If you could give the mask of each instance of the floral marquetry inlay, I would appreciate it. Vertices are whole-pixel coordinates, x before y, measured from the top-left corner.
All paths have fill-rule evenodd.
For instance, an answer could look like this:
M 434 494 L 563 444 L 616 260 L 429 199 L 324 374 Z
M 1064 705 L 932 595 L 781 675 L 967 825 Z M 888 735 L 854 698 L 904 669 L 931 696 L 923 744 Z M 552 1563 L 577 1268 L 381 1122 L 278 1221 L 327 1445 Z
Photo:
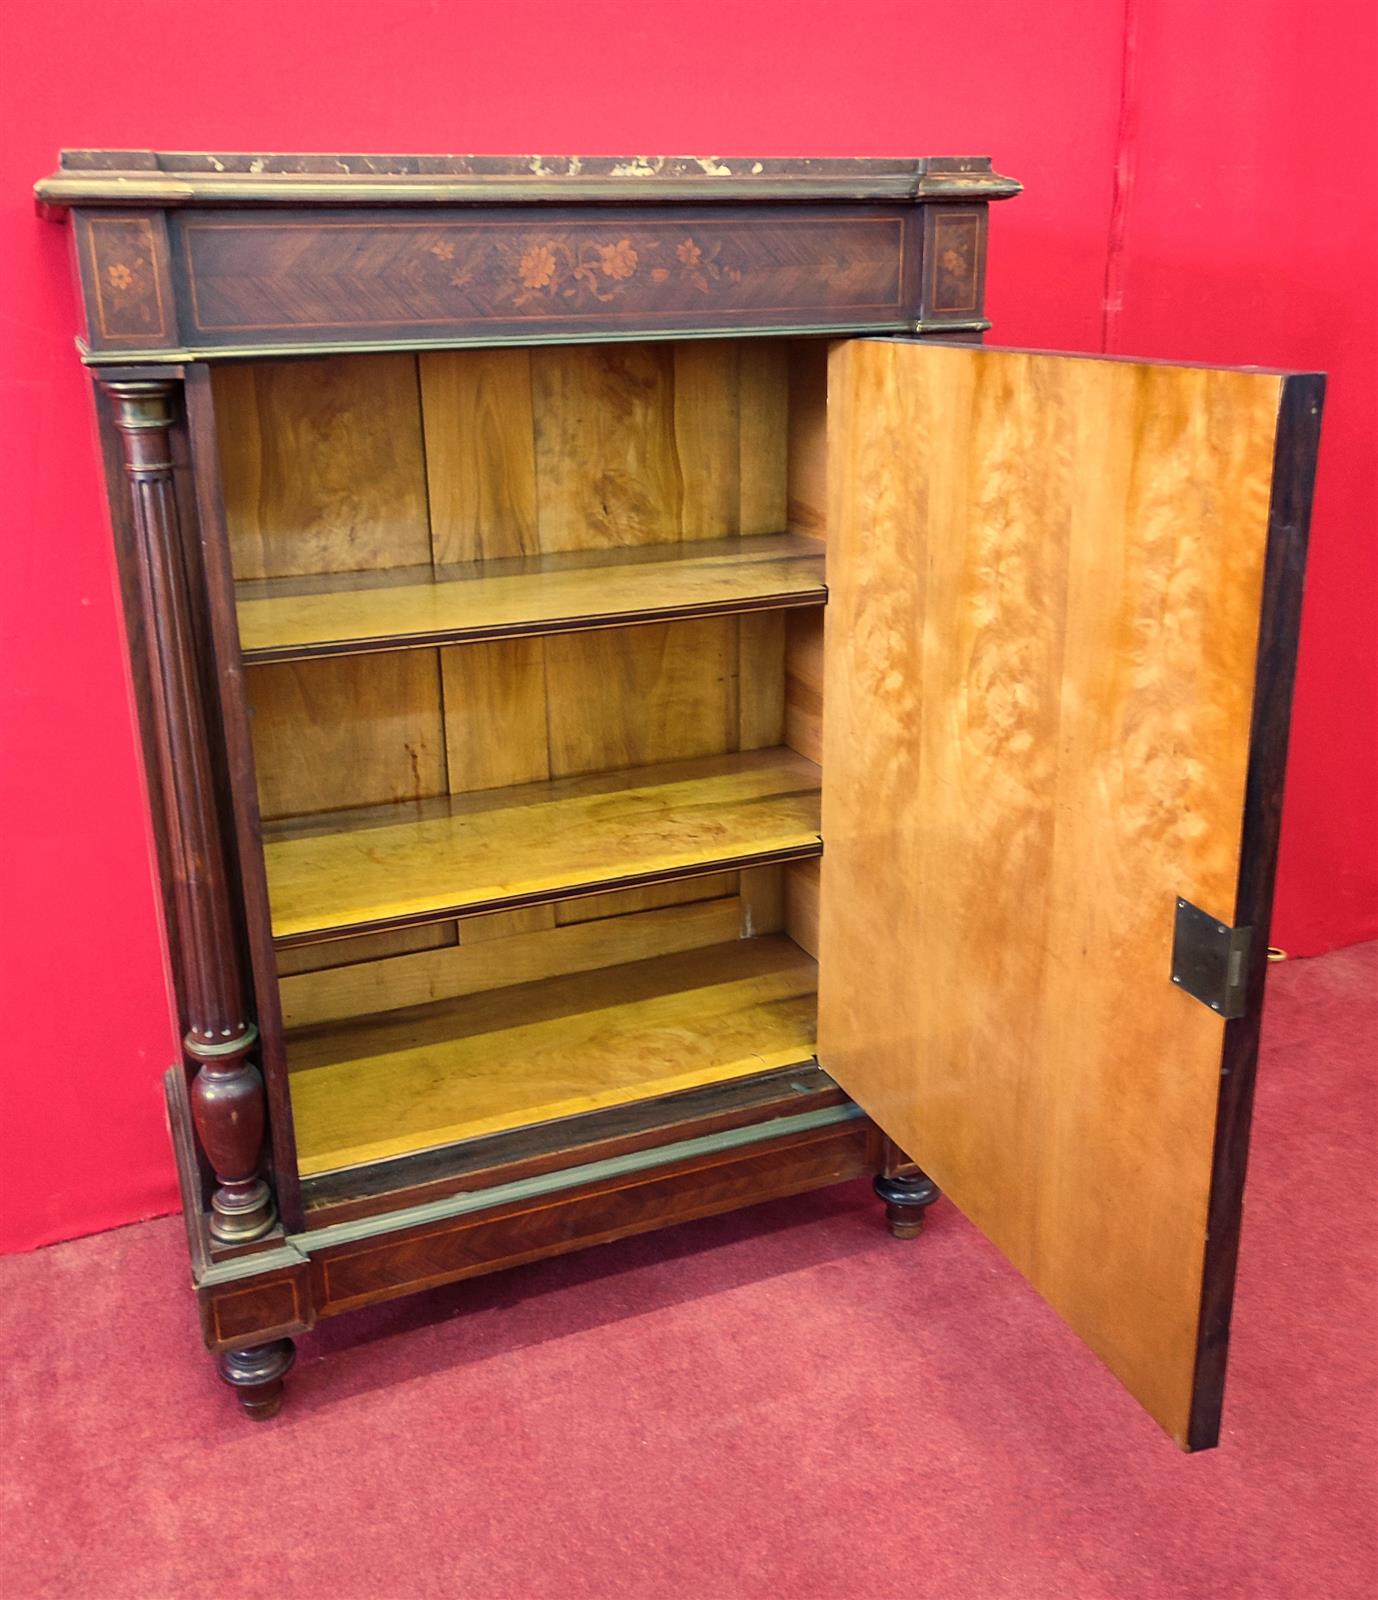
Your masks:
M 646 326 L 719 327 L 771 325 L 888 326 L 904 321 L 908 234 L 904 215 L 877 207 L 822 212 L 799 206 L 767 217 L 741 209 L 664 219 L 612 208 L 586 216 L 518 216 L 496 211 L 465 216 L 251 222 L 229 214 L 173 220 L 181 235 L 196 335 L 215 343 L 266 342 L 282 330 L 311 327 L 324 338 L 401 336 L 452 335 L 476 324 L 536 325 L 555 334 L 559 326 L 641 319 Z
M 742 283 L 743 267 L 722 259 L 722 242 L 700 245 L 691 235 L 681 239 L 669 251 L 661 238 L 625 235 L 607 240 L 562 234 L 498 245 L 500 284 L 505 279 L 503 296 L 515 310 L 542 303 L 559 307 L 560 303 L 611 305 L 619 301 L 626 286 L 639 277 L 656 288 L 678 277 L 700 294 L 708 294 L 714 282 Z M 455 261 L 455 247 L 450 241 L 435 241 L 425 249 L 444 265 Z M 450 286 L 462 290 L 475 283 L 474 267 L 450 273 Z
M 82 266 L 89 288 L 95 342 L 121 346 L 167 343 L 169 332 L 164 300 L 165 245 L 160 223 L 149 217 L 101 216 L 86 221 L 81 239 Z
M 980 304 L 982 229 L 979 215 L 969 211 L 941 213 L 933 221 L 931 233 L 932 263 L 928 310 L 939 315 L 965 315 L 978 311 Z

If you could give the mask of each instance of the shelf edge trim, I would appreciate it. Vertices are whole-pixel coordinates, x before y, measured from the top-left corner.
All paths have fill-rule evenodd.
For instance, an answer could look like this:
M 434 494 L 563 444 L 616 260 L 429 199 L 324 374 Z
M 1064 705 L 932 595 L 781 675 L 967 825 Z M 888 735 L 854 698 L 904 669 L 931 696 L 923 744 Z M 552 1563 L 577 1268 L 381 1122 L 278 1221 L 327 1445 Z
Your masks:
M 459 626 L 422 632 L 364 635 L 348 638 L 243 647 L 245 666 L 278 664 L 286 661 L 380 653 L 417 648 L 443 648 L 459 644 L 532 638 L 686 620 L 825 606 L 827 589 L 820 579 L 817 587 L 687 605 L 666 604 L 625 611 L 574 615 L 553 619 Z M 799 559 L 818 559 L 810 555 Z

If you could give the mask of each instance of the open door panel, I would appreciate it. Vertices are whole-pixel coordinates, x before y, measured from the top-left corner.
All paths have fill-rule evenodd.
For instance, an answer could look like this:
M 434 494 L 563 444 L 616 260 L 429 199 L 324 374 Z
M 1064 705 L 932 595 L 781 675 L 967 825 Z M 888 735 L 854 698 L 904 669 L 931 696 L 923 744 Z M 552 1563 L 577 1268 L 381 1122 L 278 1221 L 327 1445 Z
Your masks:
M 1022 1272 L 1184 1448 L 1211 1446 L 1218 1433 L 1308 511 L 1323 379 L 897 341 L 850 341 L 831 353 L 819 1061 Z M 1204 931 L 1253 930 L 1220 1015 L 1172 979 L 1178 899 L 1205 912 Z

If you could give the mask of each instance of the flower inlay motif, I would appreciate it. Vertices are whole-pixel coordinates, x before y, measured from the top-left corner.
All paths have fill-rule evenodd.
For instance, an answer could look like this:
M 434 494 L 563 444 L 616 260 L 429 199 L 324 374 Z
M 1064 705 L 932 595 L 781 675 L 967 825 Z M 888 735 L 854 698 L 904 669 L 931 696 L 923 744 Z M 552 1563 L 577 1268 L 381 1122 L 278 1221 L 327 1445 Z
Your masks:
M 457 290 L 492 282 L 494 277 L 507 285 L 498 296 L 515 309 L 573 302 L 567 309 L 590 304 L 610 304 L 620 299 L 628 288 L 642 287 L 638 302 L 645 302 L 646 292 L 678 278 L 703 295 L 720 279 L 735 285 L 743 282 L 743 271 L 720 260 L 721 243 L 704 245 L 690 235 L 673 244 L 648 233 L 600 240 L 573 231 L 533 237 L 529 232 L 486 241 L 479 252 L 468 248 L 457 261 L 455 246 L 447 241 L 430 243 L 424 249 L 440 263 L 454 267 L 448 283 Z M 654 258 L 663 249 L 674 258 L 659 265 Z
M 706 252 L 692 236 L 688 236 L 676 246 L 676 256 L 684 276 L 700 293 L 708 293 L 712 283 L 724 278 L 734 284 L 742 282 L 742 273 L 736 267 L 723 265 L 719 259 L 721 244 L 711 245 Z
M 624 238 L 611 245 L 599 246 L 602 272 L 609 277 L 621 280 L 631 277 L 637 269 L 638 255 L 629 239 Z
M 130 267 L 122 262 L 116 262 L 107 266 L 107 278 L 113 289 L 123 292 L 129 289 L 133 283 L 133 273 Z
M 519 268 L 522 283 L 529 289 L 539 289 L 550 285 L 556 271 L 556 259 L 553 246 L 544 244 L 531 247 L 522 257 Z

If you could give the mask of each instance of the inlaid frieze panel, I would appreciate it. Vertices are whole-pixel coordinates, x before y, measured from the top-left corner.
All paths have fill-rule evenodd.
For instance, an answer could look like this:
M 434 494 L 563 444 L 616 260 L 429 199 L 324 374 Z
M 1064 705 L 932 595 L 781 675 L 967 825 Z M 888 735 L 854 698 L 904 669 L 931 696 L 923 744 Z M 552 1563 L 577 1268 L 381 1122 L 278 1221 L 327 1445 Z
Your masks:
M 631 208 L 436 211 L 365 215 L 330 212 L 269 221 L 243 213 L 212 212 L 173 221 L 186 294 L 186 340 L 192 346 L 313 344 L 404 339 L 411 342 L 518 333 L 555 338 L 578 332 L 814 326 L 836 328 L 901 326 L 916 295 L 917 262 L 908 213 L 898 208 L 779 207 L 685 210 L 669 215 Z

